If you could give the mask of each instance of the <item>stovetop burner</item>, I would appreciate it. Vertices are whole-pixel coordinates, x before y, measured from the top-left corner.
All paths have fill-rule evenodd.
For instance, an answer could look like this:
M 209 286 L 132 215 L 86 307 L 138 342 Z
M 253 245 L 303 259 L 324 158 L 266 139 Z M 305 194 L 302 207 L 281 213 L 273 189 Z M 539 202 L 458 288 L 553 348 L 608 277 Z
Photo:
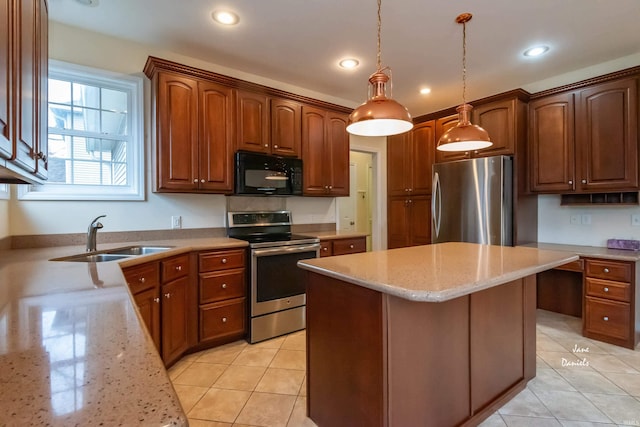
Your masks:
M 259 212 L 228 212 L 228 236 L 250 242 L 250 248 L 255 248 L 276 246 L 311 244 L 319 243 L 319 239 L 316 237 L 291 233 L 291 215 L 290 211 L 280 211 L 266 212 L 263 211 Z

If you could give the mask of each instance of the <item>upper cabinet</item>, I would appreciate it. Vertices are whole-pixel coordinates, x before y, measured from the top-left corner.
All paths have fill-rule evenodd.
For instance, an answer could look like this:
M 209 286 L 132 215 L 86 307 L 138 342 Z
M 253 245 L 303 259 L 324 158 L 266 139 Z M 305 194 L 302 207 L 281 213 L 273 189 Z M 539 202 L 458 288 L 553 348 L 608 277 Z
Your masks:
M 429 121 L 417 125 L 409 132 L 403 134 L 387 137 L 387 196 L 400 196 L 423 195 L 431 193 L 432 173 L 432 168 L 434 161 L 435 125 L 434 121 Z
M 302 120 L 302 107 L 300 103 L 282 98 L 271 98 L 271 153 L 279 155 L 286 156 L 301 157 Z
M 238 90 L 237 95 L 237 149 L 268 153 L 271 151 L 270 143 L 269 120 L 269 98 L 265 95 L 242 90 Z
M 0 19 L 3 24 L 0 30 L 0 89 L 3 94 L 0 107 L 0 182 L 26 182 L 37 183 L 47 178 L 47 110 L 48 12 L 46 0 L 24 0 L 17 2 L 2 0 L 0 4 Z
M 308 106 L 302 106 L 302 150 L 304 195 L 313 196 L 349 196 L 349 138 L 346 128 L 348 121 L 348 115 L 324 109 Z
M 540 193 L 584 193 L 638 190 L 638 102 L 636 78 L 626 78 L 592 85 L 576 90 L 538 98 L 530 103 L 530 118 L 531 124 L 529 132 L 530 154 L 530 185 L 532 191 Z

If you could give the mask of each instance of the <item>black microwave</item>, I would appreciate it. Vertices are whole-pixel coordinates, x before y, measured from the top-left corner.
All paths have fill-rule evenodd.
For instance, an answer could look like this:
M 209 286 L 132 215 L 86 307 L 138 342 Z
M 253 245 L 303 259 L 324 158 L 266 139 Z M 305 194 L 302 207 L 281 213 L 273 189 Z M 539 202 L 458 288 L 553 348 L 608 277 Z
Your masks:
M 235 155 L 235 195 L 302 195 L 302 160 L 242 151 L 237 151 Z

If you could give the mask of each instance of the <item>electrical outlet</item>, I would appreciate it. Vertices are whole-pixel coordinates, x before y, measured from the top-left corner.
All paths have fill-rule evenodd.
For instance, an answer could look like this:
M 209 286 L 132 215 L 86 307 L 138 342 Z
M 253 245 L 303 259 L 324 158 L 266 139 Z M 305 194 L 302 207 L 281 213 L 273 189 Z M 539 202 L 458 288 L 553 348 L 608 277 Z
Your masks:
M 640 226 L 640 214 L 632 214 L 631 217 L 631 225 L 634 226 Z
M 580 223 L 581 219 L 579 215 L 571 215 L 570 218 L 570 224 L 575 225 L 581 224 Z
M 181 229 L 182 227 L 182 217 L 180 216 L 172 216 L 171 219 L 171 228 L 174 229 Z
M 591 223 L 591 215 L 589 214 L 583 214 L 581 217 L 581 223 L 584 225 L 590 225 Z

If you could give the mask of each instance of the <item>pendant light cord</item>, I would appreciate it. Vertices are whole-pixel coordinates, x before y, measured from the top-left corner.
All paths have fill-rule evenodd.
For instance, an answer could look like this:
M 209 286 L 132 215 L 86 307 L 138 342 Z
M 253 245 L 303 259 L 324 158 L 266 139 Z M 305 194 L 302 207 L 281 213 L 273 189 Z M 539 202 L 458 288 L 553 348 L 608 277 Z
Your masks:
M 380 71 L 382 67 L 381 64 L 381 0 L 377 0 L 378 9 L 377 10 L 377 70 Z
M 463 89 L 463 104 L 466 104 L 466 22 L 463 22 L 463 59 L 462 63 L 463 67 L 462 71 Z

